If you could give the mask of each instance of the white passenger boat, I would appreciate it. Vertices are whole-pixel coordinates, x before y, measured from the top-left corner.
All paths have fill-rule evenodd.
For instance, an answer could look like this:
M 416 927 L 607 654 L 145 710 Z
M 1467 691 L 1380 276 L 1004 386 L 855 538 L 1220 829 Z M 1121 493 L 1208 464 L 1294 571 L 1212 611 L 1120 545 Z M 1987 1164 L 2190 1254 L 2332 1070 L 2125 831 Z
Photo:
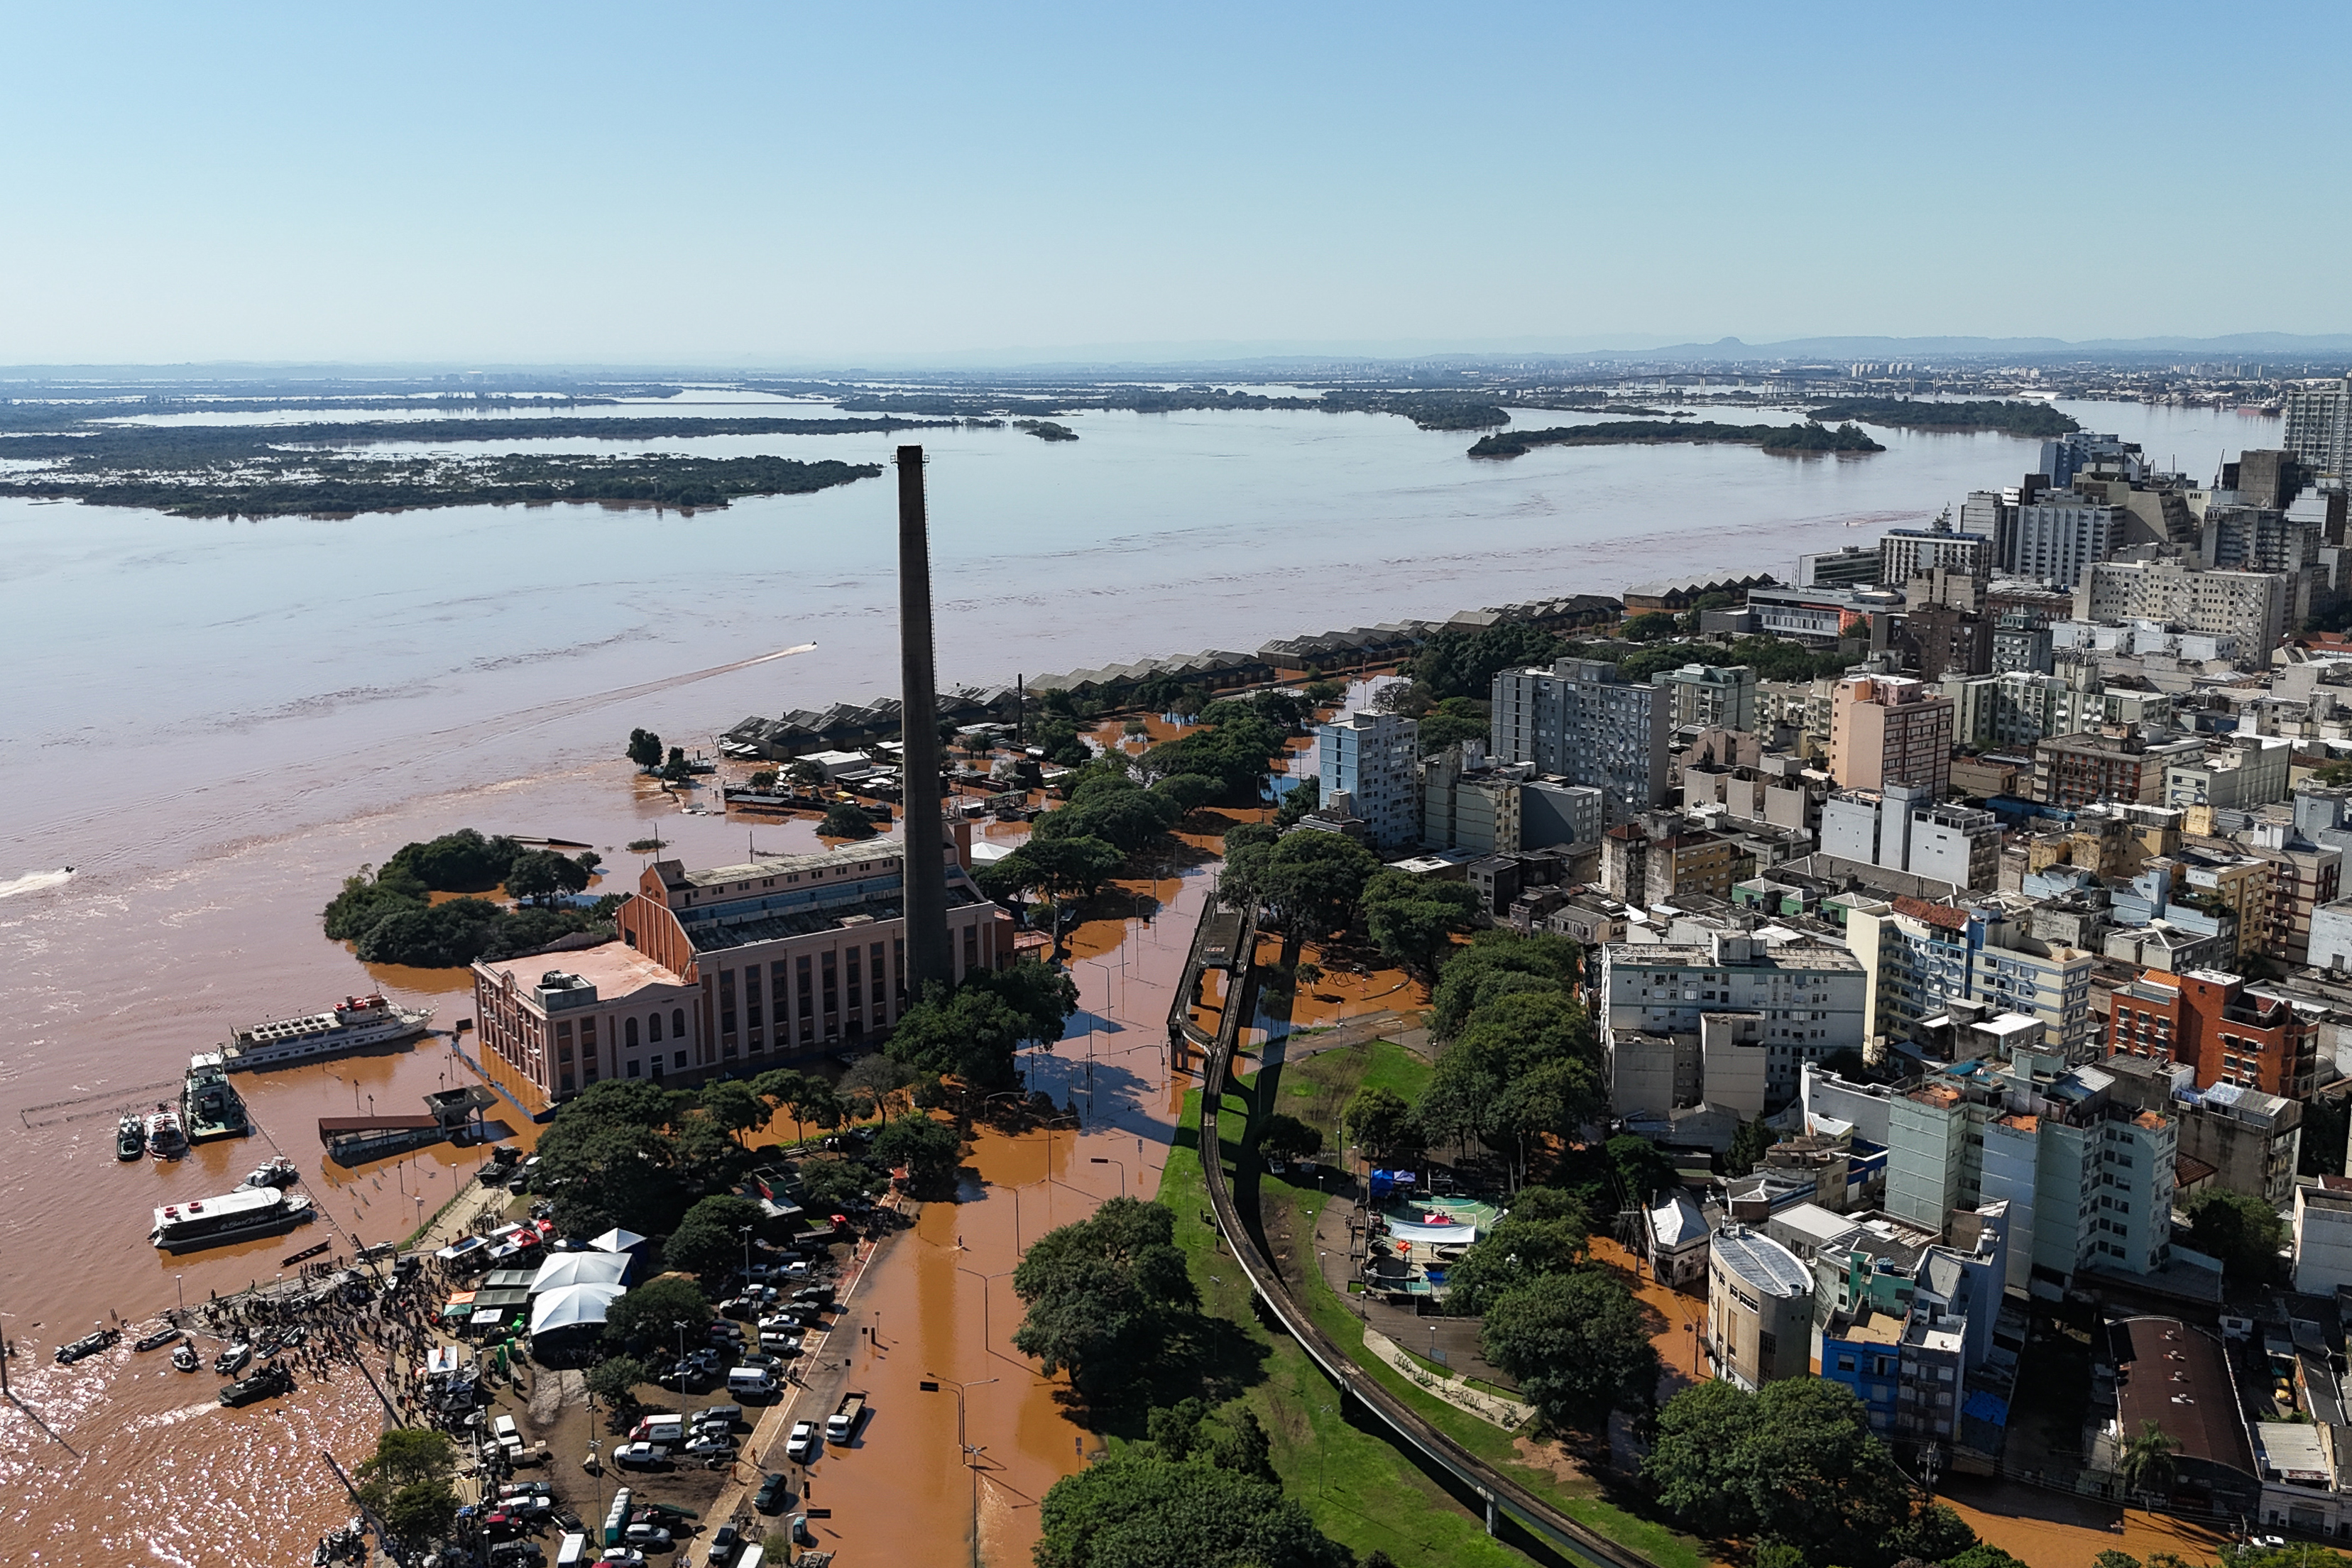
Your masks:
M 311 1200 L 301 1192 L 263 1186 L 242 1188 L 218 1197 L 156 1207 L 151 1239 L 157 1248 L 169 1251 L 189 1250 L 286 1231 L 313 1216 Z
M 401 1009 L 378 993 L 363 997 L 348 997 L 330 1011 L 293 1019 L 264 1022 L 238 1031 L 221 1050 L 222 1065 L 228 1071 L 252 1070 L 323 1059 L 350 1051 L 407 1038 L 425 1032 L 432 1016 L 431 1010 Z

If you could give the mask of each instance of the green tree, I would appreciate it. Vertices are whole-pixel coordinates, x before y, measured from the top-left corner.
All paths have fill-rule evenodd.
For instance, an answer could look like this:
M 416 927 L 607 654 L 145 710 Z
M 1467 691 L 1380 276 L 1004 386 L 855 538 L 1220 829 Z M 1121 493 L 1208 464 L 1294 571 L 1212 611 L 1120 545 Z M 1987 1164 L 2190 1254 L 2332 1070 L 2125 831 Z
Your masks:
M 1259 1151 L 1265 1158 L 1275 1161 L 1294 1162 L 1311 1158 L 1321 1152 L 1325 1139 L 1320 1130 L 1286 1113 L 1276 1113 L 1265 1118 L 1255 1129 Z
M 2143 1568 L 2141 1562 L 2129 1554 L 2109 1547 L 2095 1555 L 2091 1568 Z
M 605 1357 L 589 1369 L 583 1379 L 586 1389 L 625 1419 L 643 1406 L 637 1393 L 639 1386 L 655 1382 L 654 1370 L 637 1357 L 624 1354 Z
M 1675 615 L 1661 611 L 1634 615 L 1627 619 L 1622 629 L 1622 635 L 1629 641 L 1639 643 L 1655 643 L 1673 637 L 1678 632 L 1679 627 Z
M 880 1186 L 879 1176 L 864 1161 L 837 1157 L 813 1157 L 803 1160 L 798 1175 L 801 1196 L 810 1206 L 828 1209 L 866 1197 Z
M 1736 1131 L 1726 1162 L 1728 1174 L 1743 1176 L 1756 1168 L 1775 1141 L 1776 1136 L 1760 1117 L 1742 1123 Z
M 419 1428 L 394 1428 L 383 1433 L 373 1454 L 358 1467 L 360 1499 L 383 1520 L 387 1530 L 410 1548 L 422 1548 L 445 1539 L 454 1526 L 459 1502 L 452 1484 L 456 1460 L 455 1444 L 445 1433 Z
M 1038 1360 L 1047 1375 L 1067 1368 L 1075 1387 L 1097 1395 L 1146 1376 L 1161 1363 L 1197 1312 L 1197 1298 L 1182 1251 L 1172 1243 L 1174 1214 L 1161 1206 L 1123 1197 L 1106 1200 L 1090 1218 L 1049 1231 L 1033 1245 L 1013 1274 L 1013 1287 L 1027 1308 L 1013 1342 L 1023 1353 Z
M 607 1340 L 619 1344 L 640 1337 L 656 1349 L 674 1345 L 681 1327 L 698 1339 L 714 1317 L 709 1300 L 692 1281 L 666 1274 L 631 1289 L 608 1305 L 605 1329 Z
M 1624 1134 L 1609 1139 L 1603 1150 L 1622 1182 L 1628 1200 L 1638 1203 L 1645 1202 L 1660 1191 L 1678 1185 L 1680 1178 L 1671 1160 L 1650 1140 L 1634 1134 Z
M 846 800 L 837 801 L 828 808 L 818 830 L 821 836 L 836 839 L 860 841 L 875 837 L 877 830 L 862 808 Z
M 2251 1195 L 2210 1186 L 2197 1197 L 2190 1207 L 2190 1247 L 2221 1260 L 2226 1274 L 2246 1283 L 2263 1283 L 2273 1278 L 2280 1267 L 2280 1250 L 2286 1241 L 2286 1225 L 2271 1205 Z
M 919 1193 L 937 1193 L 950 1186 L 962 1157 L 963 1139 L 953 1124 L 918 1112 L 888 1121 L 874 1140 L 871 1152 L 874 1160 L 886 1167 L 907 1169 L 908 1187 Z
M 1491 721 L 1472 716 L 1433 712 L 1417 721 L 1417 736 L 1420 756 L 1433 757 L 1465 741 L 1484 741 L 1491 736 Z
M 1880 1561 L 1883 1542 L 1912 1517 L 1912 1491 L 1884 1443 L 1869 1431 L 1864 1409 L 1845 1385 L 1823 1379 L 1792 1378 L 1771 1382 L 1755 1395 L 1714 1379 L 1685 1389 L 1668 1401 L 1656 1420 L 1656 1437 L 1643 1469 L 1663 1505 L 1689 1529 L 1716 1536 L 1772 1536 L 1797 1547 L 1814 1562 Z
M 1285 1498 L 1278 1486 L 1227 1468 L 1121 1452 L 1055 1483 L 1043 1500 L 1034 1568 L 1350 1568 L 1353 1554 L 1318 1531 L 1304 1507 Z
M 1547 1425 L 1558 1430 L 1595 1430 L 1612 1409 L 1648 1410 L 1662 1368 L 1639 1303 L 1614 1275 L 1595 1270 L 1545 1274 L 1503 1293 L 1486 1312 L 1479 1338 L 1483 1354 L 1515 1381 Z
M 1303 936 L 1318 937 L 1348 925 L 1370 878 L 1381 867 L 1379 860 L 1356 841 L 1336 833 L 1297 831 L 1275 843 L 1265 864 L 1263 895 L 1281 921 Z
M 1218 779 L 1196 773 L 1184 773 L 1160 778 L 1150 786 L 1152 792 L 1174 802 L 1179 810 L 1179 820 L 1213 800 L 1223 792 Z
M 1445 1309 L 1454 1315 L 1480 1316 L 1507 1293 L 1544 1275 L 1568 1272 L 1583 1266 L 1587 1259 L 1590 1225 L 1583 1206 L 1569 1195 L 1547 1188 L 1523 1188 L 1504 1218 L 1468 1249 L 1449 1273 Z
M 772 768 L 755 769 L 748 778 L 747 782 L 750 789 L 762 793 L 774 791 L 780 780 L 779 771 Z
M 2139 1497 L 2161 1501 L 2170 1497 L 2177 1473 L 2176 1457 L 2182 1445 L 2153 1420 L 2142 1419 L 2137 1431 L 2125 1438 L 2118 1458 L 2118 1474 L 2129 1490 Z
M 917 1071 L 885 1052 L 877 1051 L 860 1056 L 843 1075 L 838 1090 L 855 1103 L 866 1103 L 887 1115 L 893 1099 L 916 1081 Z
M 1375 1084 L 1360 1088 L 1343 1113 L 1343 1127 L 1349 1139 L 1371 1160 L 1419 1152 L 1420 1130 L 1411 1105 L 1392 1091 Z
M 745 1244 L 744 1230 L 757 1228 L 764 1216 L 758 1203 L 729 1193 L 705 1197 L 688 1209 L 665 1245 L 664 1259 L 669 1269 L 692 1273 L 715 1283 L 742 1260 Z
M 1432 995 L 1431 1029 L 1443 1040 L 1457 1036 L 1474 1009 L 1516 989 L 1568 990 L 1577 985 L 1581 965 L 1580 948 L 1570 938 L 1547 935 L 1525 936 L 1505 931 L 1482 932 L 1469 946 L 1446 959 Z
M 1076 984 L 1064 973 L 1024 959 L 1003 971 L 974 973 L 952 992 L 935 983 L 901 1017 L 885 1048 L 893 1058 L 924 1072 L 954 1075 L 974 1089 L 997 1089 L 1013 1082 L 1015 1055 L 1024 1044 L 1056 1041 L 1076 1003 Z
M 635 728 L 631 732 L 625 755 L 629 760 L 642 770 L 650 772 L 660 765 L 663 759 L 663 745 L 657 734 L 643 728 Z
M 736 1138 L 740 1145 L 743 1134 L 765 1126 L 773 1111 L 753 1084 L 739 1080 L 724 1080 L 707 1085 L 698 1095 L 701 1111 L 714 1124 Z
M 1910 1558 L 1930 1563 L 1947 1563 L 1979 1543 L 1976 1532 L 1955 1510 L 1943 1503 L 1932 1502 L 1923 1505 L 1909 1521 L 1896 1529 L 1886 1540 L 1886 1549 L 1898 1559 Z M 2137 1563 L 2129 1563 L 2129 1568 L 2140 1568 Z M 2094 1568 L 2102 1568 L 2095 1560 Z
M 831 776 L 824 765 L 805 758 L 792 762 L 786 769 L 787 776 L 796 784 L 808 789 L 823 788 L 831 781 Z
M 1465 883 L 1431 882 L 1384 867 L 1367 881 L 1360 902 L 1367 936 L 1385 957 L 1402 967 L 1425 975 L 1434 973 L 1442 960 L 1454 951 L 1453 936 L 1473 930 L 1478 908 L 1476 894 Z

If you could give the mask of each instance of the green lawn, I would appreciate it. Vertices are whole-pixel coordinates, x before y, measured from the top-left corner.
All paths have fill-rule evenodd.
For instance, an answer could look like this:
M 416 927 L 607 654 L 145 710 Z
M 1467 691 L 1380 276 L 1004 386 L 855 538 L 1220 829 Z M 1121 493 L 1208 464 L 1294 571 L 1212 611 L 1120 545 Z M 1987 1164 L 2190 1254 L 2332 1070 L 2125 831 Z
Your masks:
M 1430 1064 L 1393 1042 L 1380 1040 L 1362 1045 L 1342 1047 L 1288 1061 L 1283 1067 L 1276 1108 L 1324 1132 L 1327 1153 L 1336 1155 L 1342 1144 L 1341 1118 L 1347 1104 L 1361 1086 L 1386 1087 L 1409 1102 L 1416 1101 L 1426 1087 L 1433 1071 Z M 1254 1089 L 1255 1074 L 1239 1080 Z
M 1298 1270 L 1307 1281 L 1304 1304 L 1314 1322 L 1349 1357 L 1432 1425 L 1579 1522 L 1641 1552 L 1664 1568 L 1703 1568 L 1713 1562 L 1703 1542 L 1608 1501 L 1595 1481 L 1563 1483 L 1549 1470 L 1523 1461 L 1512 1435 L 1438 1399 L 1363 1349 L 1363 1324 L 1315 1266 Z M 1391 1088 L 1408 1100 L 1416 1099 L 1430 1079 L 1430 1064 L 1389 1041 L 1325 1052 L 1281 1066 L 1273 1100 L 1284 1112 L 1325 1129 L 1328 1147 L 1338 1149 L 1338 1118 L 1357 1088 L 1369 1082 Z M 1172 1178 L 1181 1159 L 1185 1188 L 1162 1187 L 1179 1216 L 1179 1239 L 1192 1256 L 1208 1311 L 1257 1326 L 1238 1270 L 1227 1257 L 1215 1287 L 1202 1271 L 1203 1260 L 1222 1258 L 1213 1225 L 1200 1218 L 1208 1207 L 1191 1136 L 1197 1124 L 1197 1100 L 1192 1100 L 1169 1170 Z M 1310 1239 L 1325 1195 L 1261 1173 L 1255 1182 L 1264 1230 Z M 1268 1383 L 1252 1393 L 1254 1404 L 1280 1388 L 1285 1405 L 1314 1395 L 1322 1403 L 1335 1403 L 1333 1389 L 1295 1343 L 1281 1335 L 1267 1366 Z M 1388 1442 L 1363 1432 L 1352 1434 L 1389 1454 L 1387 1463 L 1441 1500 L 1443 1513 L 1472 1529 L 1480 1547 L 1514 1562 L 1521 1555 L 1486 1539 L 1475 1521 Z M 1228 1170 L 1238 1168 L 1245 1096 L 1232 1094 L 1222 1119 Z M 1298 1484 L 1281 1454 L 1286 1432 L 1295 1430 L 1299 1442 L 1307 1435 L 1295 1414 L 1281 1426 L 1263 1403 L 1259 1412 L 1276 1445 L 1276 1465 L 1294 1490 Z M 1381 1545 L 1402 1563 L 1407 1560 L 1389 1539 L 1348 1536 L 1318 1511 L 1318 1525 L 1363 1552 Z M 1296 1365 L 1310 1382 L 1301 1388 L 1286 1387 L 1282 1369 Z M 1239 1081 L 1254 1094 L 1255 1076 Z
M 1361 1429 L 1340 1417 L 1338 1392 L 1294 1340 L 1267 1332 L 1252 1310 L 1247 1282 L 1204 1215 L 1209 1206 L 1195 1144 L 1199 1091 L 1193 1092 L 1163 1174 L 1159 1199 L 1177 1216 L 1176 1239 L 1187 1254 L 1206 1311 L 1236 1324 L 1265 1350 L 1261 1378 L 1243 1396 L 1268 1431 L 1274 1464 L 1288 1495 L 1307 1508 L 1323 1531 L 1363 1555 L 1382 1549 L 1400 1564 L 1460 1564 L 1466 1568 L 1524 1568 L 1532 1559 L 1485 1535 L 1482 1523 L 1376 1430 Z M 1240 1116 L 1228 1115 L 1220 1125 L 1238 1131 Z M 1237 1157 L 1237 1145 L 1226 1145 L 1226 1159 Z M 1244 1109 L 1239 1098 L 1228 1097 L 1233 1112 Z

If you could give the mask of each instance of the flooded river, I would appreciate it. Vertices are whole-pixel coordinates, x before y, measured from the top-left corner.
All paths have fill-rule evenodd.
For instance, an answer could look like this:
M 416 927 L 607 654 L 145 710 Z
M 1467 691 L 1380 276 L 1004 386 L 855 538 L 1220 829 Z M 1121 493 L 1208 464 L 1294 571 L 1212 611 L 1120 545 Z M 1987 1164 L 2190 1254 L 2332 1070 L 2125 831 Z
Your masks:
M 173 1095 L 187 1058 L 244 1024 L 379 988 L 448 1023 L 472 1010 L 463 972 L 369 971 L 319 934 L 319 911 L 352 869 L 457 825 L 593 842 L 625 883 L 640 862 L 623 846 L 658 829 L 690 864 L 810 844 L 810 828 L 682 815 L 615 757 L 633 725 L 697 746 L 746 715 L 883 695 L 895 685 L 891 491 L 878 481 L 694 516 L 574 507 L 457 509 L 343 520 L 192 521 L 122 510 L 0 501 L 0 616 L 10 657 L 0 727 L 0 1329 L 24 1351 L 8 1370 L 22 1408 L 0 1406 L 0 1534 L 11 1563 L 284 1562 L 347 1512 L 320 1453 L 352 1461 L 379 1425 L 365 1385 L 335 1384 L 233 1413 L 213 1404 L 214 1380 L 122 1349 L 68 1368 L 49 1352 L 115 1313 L 129 1321 L 274 1277 L 293 1250 L 397 1239 L 472 1178 L 472 1159 L 447 1149 L 350 1174 L 325 1167 L 314 1129 L 320 1115 L 406 1113 L 459 1072 L 444 1042 L 239 1080 L 265 1137 L 206 1145 L 178 1163 L 114 1160 L 115 1112 Z M 1787 567 L 1798 552 L 1863 540 L 2024 471 L 2032 443 L 1885 433 L 1890 452 L 1867 461 L 1790 462 L 1742 448 L 1550 449 L 1506 464 L 1469 464 L 1467 440 L 1374 415 L 1075 416 L 1079 443 L 1049 444 L 1012 431 L 929 432 L 941 680 L 977 682 L 1573 591 L 1685 571 Z M 1077 970 L 1086 1009 L 1035 1080 L 1087 1113 L 1087 1131 L 1031 1147 L 980 1145 L 971 1202 L 933 1207 L 860 1295 L 882 1332 L 862 1348 L 878 1413 L 863 1451 L 827 1460 L 816 1486 L 844 1542 L 929 1561 L 976 1515 L 988 1560 L 1023 1562 L 1042 1490 L 1082 1460 L 1085 1441 L 1009 1348 L 1014 1244 L 1120 1190 L 1149 1195 L 1174 1113 L 1160 1022 L 1202 883 L 1194 872 L 1155 922 L 1087 933 Z M 152 1207 L 227 1190 L 276 1145 L 296 1161 L 325 1218 L 289 1236 L 170 1260 L 144 1241 Z M 2196 471 L 2277 427 L 2233 415 L 2094 405 L 2081 414 Z M 677 443 L 680 448 L 880 458 L 884 437 Z M 976 1479 L 955 1466 L 952 1398 L 912 1390 L 924 1374 L 971 1383 L 967 1441 L 984 1446 Z M 811 641 L 814 652 L 693 683 L 683 676 Z

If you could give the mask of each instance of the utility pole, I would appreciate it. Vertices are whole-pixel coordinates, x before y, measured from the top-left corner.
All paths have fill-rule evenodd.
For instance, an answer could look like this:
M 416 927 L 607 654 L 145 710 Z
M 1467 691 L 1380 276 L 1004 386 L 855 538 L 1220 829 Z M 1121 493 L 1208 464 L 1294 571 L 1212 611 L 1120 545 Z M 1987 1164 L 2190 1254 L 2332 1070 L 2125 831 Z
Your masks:
M 947 930 L 943 859 L 946 831 L 940 809 L 940 758 L 922 447 L 904 444 L 897 452 L 899 485 L 899 571 L 902 681 L 902 815 L 904 830 L 903 897 L 908 995 L 919 1002 L 929 982 L 949 983 L 953 977 Z

